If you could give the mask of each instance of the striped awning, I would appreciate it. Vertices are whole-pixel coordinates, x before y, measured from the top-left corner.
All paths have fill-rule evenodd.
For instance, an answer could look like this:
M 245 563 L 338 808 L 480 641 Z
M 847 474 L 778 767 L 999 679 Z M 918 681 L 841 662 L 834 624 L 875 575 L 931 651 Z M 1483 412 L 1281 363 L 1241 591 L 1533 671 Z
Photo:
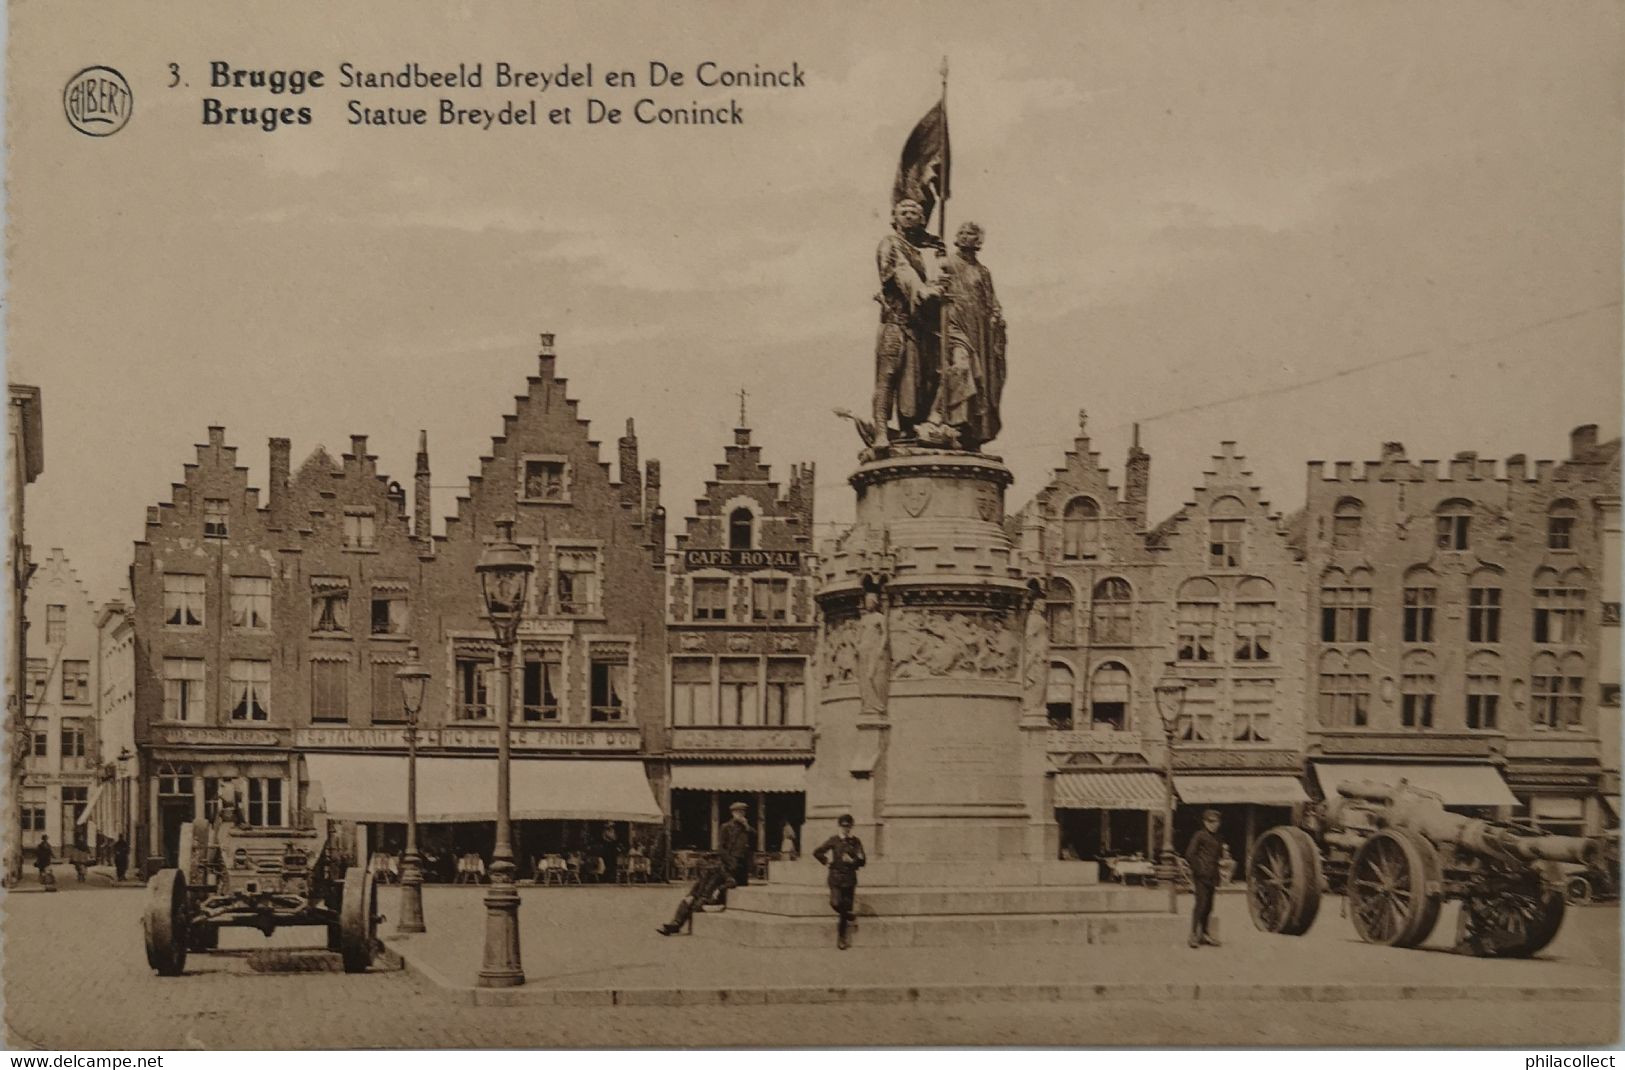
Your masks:
M 805 791 L 805 766 L 800 764 L 734 763 L 715 762 L 689 765 L 673 765 L 671 772 L 671 787 L 675 790 L 689 790 L 735 792 L 798 793 Z
M 1313 766 L 1326 800 L 1336 799 L 1339 784 L 1363 781 L 1393 787 L 1403 783 L 1439 795 L 1446 805 L 1517 807 L 1518 802 L 1495 767 L 1487 763 L 1391 765 L 1327 763 L 1315 762 Z
M 1054 776 L 1054 808 L 1059 809 L 1160 811 L 1167 806 L 1167 789 L 1163 776 L 1143 770 L 1123 771 L 1087 771 L 1061 770 Z

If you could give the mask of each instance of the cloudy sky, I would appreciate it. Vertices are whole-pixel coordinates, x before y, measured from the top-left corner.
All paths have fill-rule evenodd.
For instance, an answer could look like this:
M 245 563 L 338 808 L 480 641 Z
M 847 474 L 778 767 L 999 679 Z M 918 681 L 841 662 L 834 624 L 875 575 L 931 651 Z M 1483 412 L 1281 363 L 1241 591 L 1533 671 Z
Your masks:
M 867 404 L 876 316 L 873 247 L 885 231 L 892 172 L 907 132 L 936 99 L 940 58 L 948 55 L 955 170 L 949 221 L 979 220 L 1012 336 L 1002 453 L 1018 477 L 1011 504 L 1026 500 L 1060 461 L 1085 407 L 1097 448 L 1118 469 L 1135 420 L 1153 457 L 1153 513 L 1178 508 L 1222 439 L 1235 438 L 1278 508 L 1302 503 L 1305 460 L 1374 458 L 1383 440 L 1403 440 L 1414 456 L 1564 454 L 1569 427 L 1592 421 L 1619 433 L 1622 31 L 1617 3 L 1108 3 L 350 4 L 46 4 L 31 0 L 11 7 L 7 375 L 44 388 L 46 467 L 27 504 L 34 547 L 64 546 L 99 599 L 120 585 L 147 506 L 166 499 L 209 424 L 223 423 L 255 485 L 264 486 L 267 436 L 291 436 L 296 457 L 365 432 L 383 470 L 409 484 L 417 429 L 430 431 L 439 517 L 446 513 L 535 365 L 536 334 L 554 331 L 570 389 L 610 450 L 627 416 L 665 470 L 665 504 L 679 523 L 729 437 L 742 387 L 769 462 L 817 461 L 823 520 L 848 517 L 856 437 L 829 410 Z M 541 107 L 573 106 L 577 125 L 529 130 L 367 129 L 345 126 L 345 100 L 434 109 L 440 95 L 495 108 L 509 95 L 489 85 L 497 60 L 540 70 L 594 63 L 599 90 L 548 90 Z M 651 59 L 688 72 L 705 59 L 733 68 L 802 66 L 805 89 L 657 91 L 663 104 L 740 102 L 742 127 L 584 126 L 588 95 L 626 106 L 645 93 L 601 87 L 608 68 L 645 72 Z M 299 98 L 221 91 L 226 104 L 309 104 L 316 122 L 273 132 L 200 124 L 212 60 L 243 66 L 323 68 L 331 85 Z M 65 123 L 61 88 L 75 70 L 99 62 L 125 72 L 137 101 L 131 125 L 111 138 L 84 138 Z M 339 63 L 394 70 L 412 59 L 430 68 L 484 61 L 488 86 L 476 92 L 373 93 L 336 87 Z

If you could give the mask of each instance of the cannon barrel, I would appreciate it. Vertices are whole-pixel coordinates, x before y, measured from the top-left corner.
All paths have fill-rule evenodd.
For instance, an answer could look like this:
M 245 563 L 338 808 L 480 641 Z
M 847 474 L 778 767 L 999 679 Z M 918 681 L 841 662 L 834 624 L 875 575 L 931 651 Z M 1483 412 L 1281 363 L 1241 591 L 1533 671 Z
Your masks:
M 1600 840 L 1584 837 L 1532 834 L 1506 825 L 1449 813 L 1437 795 L 1403 784 L 1397 787 L 1365 781 L 1340 784 L 1338 790 L 1345 800 L 1371 805 L 1373 818 L 1383 826 L 1406 828 L 1420 833 L 1438 845 L 1454 845 L 1476 854 L 1523 861 L 1572 862 L 1600 866 L 1604 847 Z

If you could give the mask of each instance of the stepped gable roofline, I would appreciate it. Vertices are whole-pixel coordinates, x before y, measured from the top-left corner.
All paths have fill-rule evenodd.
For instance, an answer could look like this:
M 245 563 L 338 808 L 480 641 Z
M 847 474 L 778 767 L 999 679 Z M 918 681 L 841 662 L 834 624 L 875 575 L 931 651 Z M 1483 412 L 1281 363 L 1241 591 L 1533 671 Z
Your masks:
M 54 572 L 65 577 L 67 581 L 78 594 L 86 606 L 94 612 L 96 608 L 95 600 L 91 596 L 88 589 L 63 548 L 59 546 L 53 546 L 43 561 L 37 562 L 37 567 L 29 578 L 28 587 L 31 591 L 49 572 Z
M 226 443 L 223 425 L 208 425 L 207 442 L 194 444 L 196 460 L 182 464 L 182 480 L 171 483 L 171 499 L 147 507 L 145 527 L 149 533 L 158 528 L 178 510 L 196 511 L 197 507 L 192 494 L 200 472 L 205 468 L 230 470 L 233 474 L 235 483 L 234 490 L 247 510 L 256 515 L 262 525 L 269 523 L 269 508 L 260 503 L 260 491 L 248 483 L 248 468 L 236 462 L 237 448 Z M 136 546 L 145 545 L 147 538 L 135 541 Z
M 1478 450 L 1458 450 L 1448 462 L 1435 459 L 1409 460 L 1401 442 L 1384 442 L 1380 459 L 1359 462 L 1312 460 L 1307 463 L 1310 484 L 1367 484 L 1374 482 L 1451 483 L 1464 482 L 1524 483 L 1549 481 L 1582 483 L 1617 482 L 1620 444 L 1619 438 L 1597 444 L 1594 425 L 1584 425 L 1571 432 L 1571 456 L 1565 460 L 1536 460 L 1531 468 L 1526 454 L 1516 452 L 1503 461 L 1479 456 Z
M 504 464 L 512 462 L 508 447 L 520 422 L 535 412 L 545 414 L 560 409 L 574 424 L 579 440 L 558 443 L 558 452 L 574 455 L 578 446 L 591 459 L 636 531 L 648 529 L 653 513 L 663 514 L 656 501 L 651 511 L 647 488 L 642 496 L 626 492 L 627 487 L 638 485 L 636 479 L 617 478 L 609 461 L 602 457 L 602 441 L 592 437 L 590 421 L 579 415 L 579 402 L 567 394 L 568 379 L 557 375 L 557 361 L 552 334 L 542 334 L 537 374 L 526 376 L 527 393 L 513 395 L 513 409 L 502 416 L 503 432 L 492 437 L 490 452 L 480 455 L 477 473 L 468 477 L 468 491 L 455 497 L 455 512 L 444 518 L 444 533 L 431 535 L 427 547 L 437 553 L 450 541 L 462 537 L 465 526 L 471 523 L 474 500 L 502 455 Z M 636 439 L 630 419 L 627 436 L 620 441 L 623 447 L 630 441 L 635 457 Z M 647 462 L 658 474 L 658 461 Z

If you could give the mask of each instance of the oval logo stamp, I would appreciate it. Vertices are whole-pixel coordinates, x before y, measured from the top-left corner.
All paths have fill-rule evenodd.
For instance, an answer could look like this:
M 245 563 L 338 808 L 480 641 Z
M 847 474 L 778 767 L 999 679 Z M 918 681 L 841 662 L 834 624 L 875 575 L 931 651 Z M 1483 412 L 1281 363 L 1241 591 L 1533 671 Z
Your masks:
M 81 133 L 94 137 L 106 137 L 118 132 L 129 122 L 133 109 L 133 96 L 127 81 L 119 71 L 108 66 L 97 65 L 82 69 L 68 80 L 63 96 L 64 111 L 70 124 Z

